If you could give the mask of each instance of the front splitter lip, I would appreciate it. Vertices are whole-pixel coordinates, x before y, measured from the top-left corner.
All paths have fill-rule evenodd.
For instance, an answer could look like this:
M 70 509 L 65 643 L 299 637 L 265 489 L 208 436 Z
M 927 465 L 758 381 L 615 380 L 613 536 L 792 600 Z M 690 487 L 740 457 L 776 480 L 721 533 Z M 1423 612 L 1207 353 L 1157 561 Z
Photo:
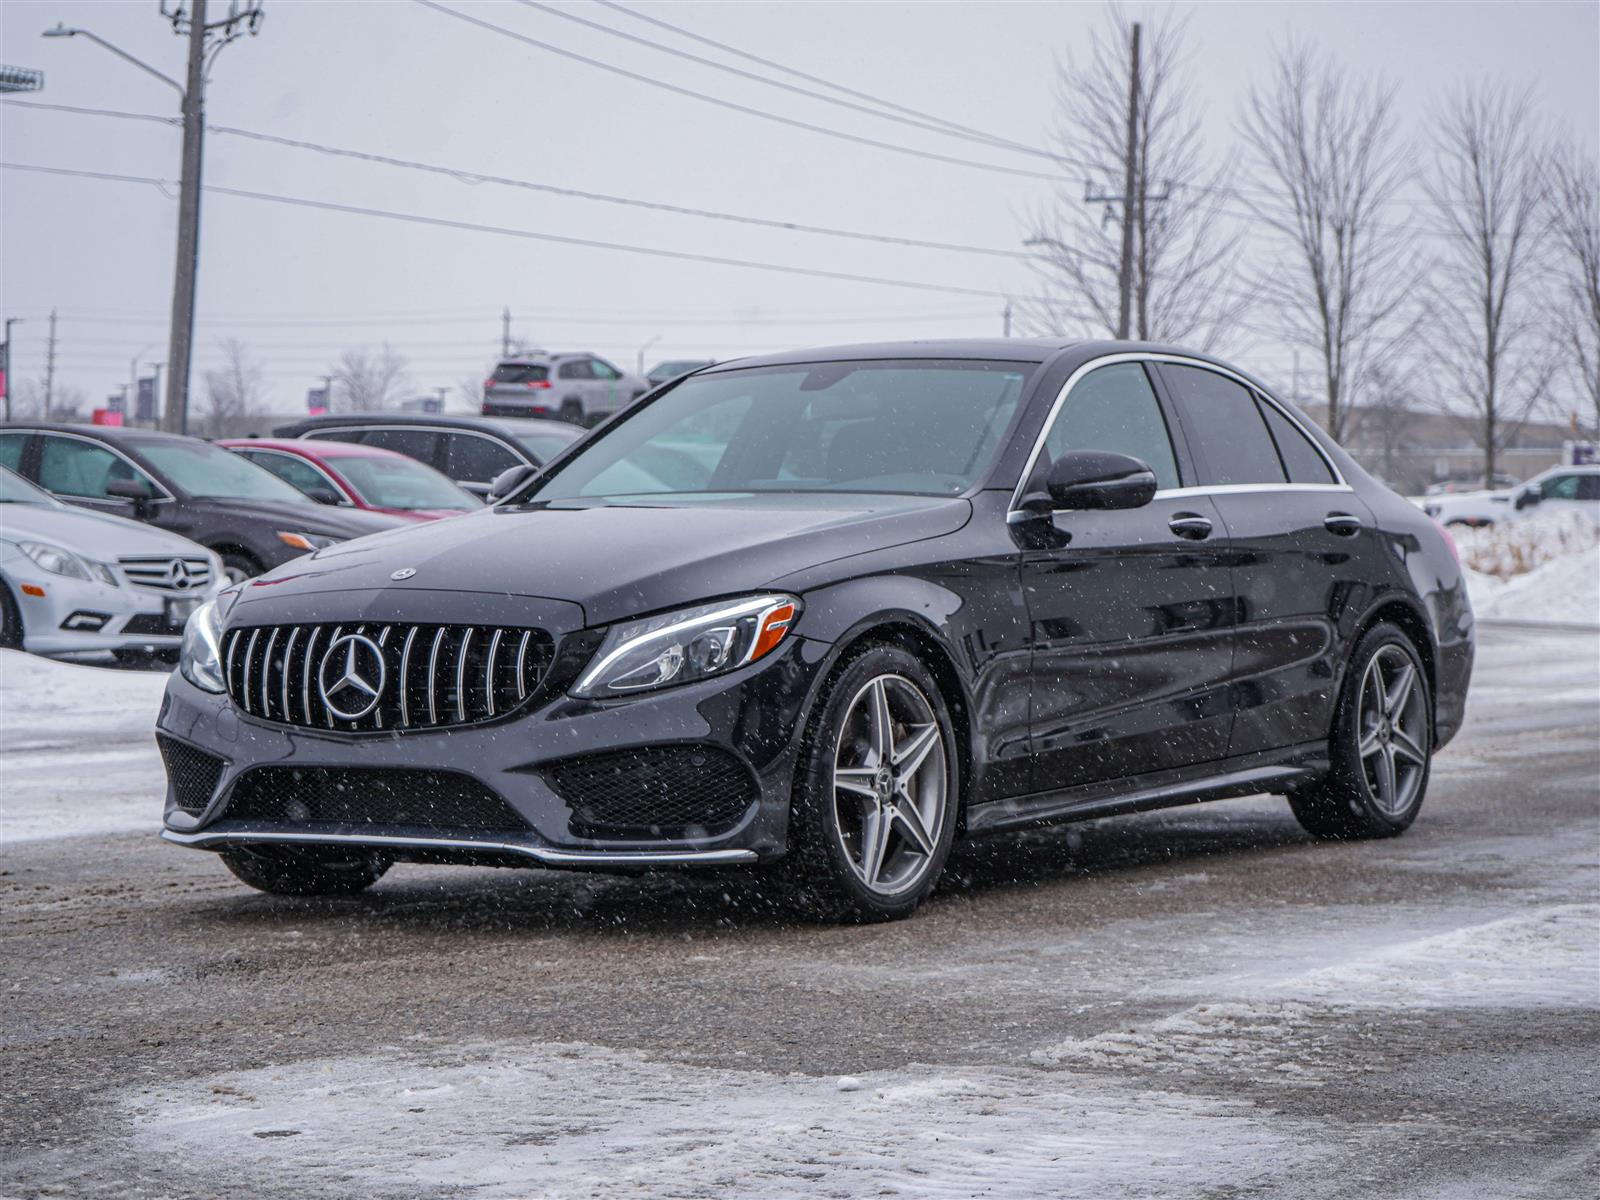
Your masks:
M 551 867 L 629 868 L 715 866 L 753 863 L 759 859 L 755 851 L 747 849 L 677 850 L 566 850 L 511 840 L 372 834 L 356 834 L 290 831 L 242 827 L 185 833 L 164 829 L 161 838 L 175 844 L 202 849 L 262 843 L 359 846 L 413 850 L 451 851 L 522 856 Z

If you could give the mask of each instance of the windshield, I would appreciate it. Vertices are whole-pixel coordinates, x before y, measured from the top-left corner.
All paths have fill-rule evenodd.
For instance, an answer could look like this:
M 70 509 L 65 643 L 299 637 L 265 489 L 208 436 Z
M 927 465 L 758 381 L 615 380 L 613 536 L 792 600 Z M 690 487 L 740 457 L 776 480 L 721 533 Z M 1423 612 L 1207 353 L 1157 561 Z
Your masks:
M 696 375 L 609 429 L 539 486 L 530 498 L 538 501 L 696 493 L 835 492 L 954 495 L 973 485 L 987 468 L 1009 423 L 1032 365 L 968 360 L 830 362 Z
M 408 510 L 427 509 L 464 510 L 480 507 L 481 502 L 442 474 L 414 460 L 398 457 L 338 457 L 331 464 L 367 505 L 376 507 Z
M 207 443 L 193 440 L 152 440 L 135 443 L 141 454 L 172 483 L 193 497 L 257 500 L 302 504 L 314 503 L 297 490 L 262 468 L 235 454 Z
M 536 431 L 508 430 L 509 435 L 531 453 L 538 463 L 545 463 L 563 451 L 583 434 L 583 430 L 577 427 L 568 428 L 554 422 L 542 422 L 547 427 Z
M 58 503 L 49 494 L 29 483 L 5 467 L 0 467 L 0 503 L 13 503 L 52 506 Z

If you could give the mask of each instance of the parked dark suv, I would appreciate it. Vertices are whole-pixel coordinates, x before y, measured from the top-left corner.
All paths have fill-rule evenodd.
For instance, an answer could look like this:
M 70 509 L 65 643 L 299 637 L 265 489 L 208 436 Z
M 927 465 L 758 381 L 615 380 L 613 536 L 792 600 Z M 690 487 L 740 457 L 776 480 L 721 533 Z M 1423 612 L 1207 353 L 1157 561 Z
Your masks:
M 230 579 L 246 579 L 318 548 L 411 523 L 397 516 L 321 506 L 268 472 L 223 449 L 194 438 L 144 430 L 80 425 L 29 424 L 0 426 L 0 463 L 67 502 L 116 515 L 136 518 L 180 534 L 217 552 Z
M 437 469 L 477 496 L 487 496 L 493 479 L 512 467 L 527 466 L 538 468 L 583 435 L 583 430 L 563 421 L 531 419 L 505 420 L 471 417 L 371 413 L 328 415 L 310 418 L 274 429 L 274 436 L 282 438 L 311 438 L 363 443 L 403 454 Z
M 158 727 L 170 774 L 164 837 L 217 852 L 251 886 L 286 893 L 353 891 L 373 883 L 395 859 L 625 869 L 761 863 L 784 896 L 824 916 L 878 919 L 908 914 L 934 887 L 955 838 L 1248 793 L 1284 793 L 1301 824 L 1320 837 L 1367 838 L 1400 834 L 1418 815 L 1433 753 L 1460 728 L 1473 654 L 1473 620 L 1461 571 L 1445 533 L 1249 376 L 1203 355 L 1133 344 L 1004 340 L 849 347 L 744 360 L 687 377 L 639 403 L 492 509 L 317 554 L 229 592 L 193 617 Z

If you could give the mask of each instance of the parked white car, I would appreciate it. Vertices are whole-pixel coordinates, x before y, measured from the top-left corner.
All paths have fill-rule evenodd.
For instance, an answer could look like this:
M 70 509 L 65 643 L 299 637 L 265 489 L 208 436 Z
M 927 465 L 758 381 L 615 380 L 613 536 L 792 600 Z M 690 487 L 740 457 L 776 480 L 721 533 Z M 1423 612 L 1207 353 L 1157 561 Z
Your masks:
M 1431 496 L 1423 501 L 1423 510 L 1440 523 L 1474 526 L 1488 525 L 1528 511 L 1537 505 L 1541 511 L 1578 511 L 1600 526 L 1600 465 L 1578 465 L 1552 468 L 1514 487 L 1499 490 Z
M 0 466 L 0 646 L 47 654 L 108 650 L 125 659 L 156 654 L 175 659 L 188 615 L 199 605 L 215 597 L 227 583 L 218 555 L 188 539 L 145 523 L 66 504 Z

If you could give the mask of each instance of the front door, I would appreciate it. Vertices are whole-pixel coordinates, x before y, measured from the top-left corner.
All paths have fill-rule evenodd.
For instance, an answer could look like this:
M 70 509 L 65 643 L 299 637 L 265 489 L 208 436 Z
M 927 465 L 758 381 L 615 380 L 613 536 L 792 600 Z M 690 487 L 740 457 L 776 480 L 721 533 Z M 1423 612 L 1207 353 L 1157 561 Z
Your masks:
M 1231 665 L 1233 596 L 1222 522 L 1209 496 L 1186 494 L 1166 415 L 1141 362 L 1098 367 L 1073 386 L 1047 435 L 1034 478 L 1042 478 L 1054 456 L 1068 450 L 1109 450 L 1131 455 L 1153 468 L 1161 491 L 1143 508 L 1111 511 L 1068 511 L 1015 527 L 1023 541 L 1022 578 L 1033 646 L 1031 735 L 1035 790 L 1044 791 L 1208 762 L 1226 755 L 1231 721 L 1227 683 Z
M 130 519 L 135 517 L 137 506 L 129 499 L 111 495 L 108 489 L 114 483 L 136 482 L 143 485 L 152 503 L 146 511 L 149 522 L 167 527 L 172 525 L 175 507 L 164 490 L 145 472 L 125 457 L 102 444 L 82 437 L 47 432 L 39 435 L 37 477 L 38 484 L 65 501 Z

